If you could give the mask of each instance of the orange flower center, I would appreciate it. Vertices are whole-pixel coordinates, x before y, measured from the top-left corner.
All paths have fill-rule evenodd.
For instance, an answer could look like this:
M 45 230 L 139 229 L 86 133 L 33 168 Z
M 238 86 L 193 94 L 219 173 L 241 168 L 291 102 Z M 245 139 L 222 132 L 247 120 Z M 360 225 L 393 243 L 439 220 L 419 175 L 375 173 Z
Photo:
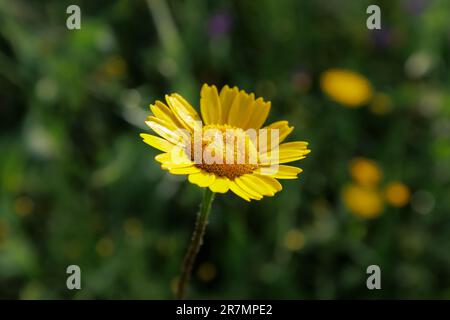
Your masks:
M 244 130 L 227 125 L 208 125 L 203 127 L 202 131 L 194 133 L 190 146 L 190 150 L 186 150 L 188 155 L 198 168 L 221 177 L 226 177 L 232 180 L 244 174 L 252 173 L 258 166 L 258 152 L 253 142 L 256 141 L 256 137 L 251 137 Z

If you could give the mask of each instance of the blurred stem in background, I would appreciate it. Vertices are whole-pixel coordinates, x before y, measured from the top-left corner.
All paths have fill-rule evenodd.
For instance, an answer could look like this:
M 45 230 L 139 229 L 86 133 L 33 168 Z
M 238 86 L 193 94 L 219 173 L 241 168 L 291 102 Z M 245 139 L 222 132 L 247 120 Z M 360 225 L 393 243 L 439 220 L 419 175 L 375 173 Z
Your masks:
M 201 246 L 203 242 L 203 238 L 208 221 L 208 217 L 210 212 L 212 203 L 214 199 L 214 194 L 209 188 L 205 188 L 203 198 L 199 212 L 190 244 L 185 256 L 181 270 L 181 274 L 179 279 L 177 293 L 176 295 L 177 299 L 185 299 L 185 291 L 189 281 L 194 262 Z
M 176 66 L 176 71 L 170 74 L 166 75 L 171 81 L 173 86 L 178 89 L 182 88 L 186 95 L 192 98 L 196 87 L 194 78 L 193 78 L 189 69 L 189 57 L 181 39 L 169 8 L 165 0 L 147 0 L 148 7 L 155 23 L 156 29 L 164 51 L 164 56 L 161 60 L 171 60 Z

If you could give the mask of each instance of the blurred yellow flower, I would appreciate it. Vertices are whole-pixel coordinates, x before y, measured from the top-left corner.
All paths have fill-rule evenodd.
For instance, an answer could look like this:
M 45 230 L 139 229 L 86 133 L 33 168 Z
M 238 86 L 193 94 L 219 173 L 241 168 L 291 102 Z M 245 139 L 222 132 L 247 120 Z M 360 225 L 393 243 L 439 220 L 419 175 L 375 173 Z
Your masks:
M 111 255 L 114 251 L 114 243 L 112 239 L 108 237 L 104 237 L 98 241 L 96 245 L 96 250 L 99 255 L 103 257 L 106 257 Z
M 380 215 L 383 209 L 383 200 L 380 194 L 376 189 L 368 187 L 364 187 L 356 184 L 352 184 L 345 187 L 342 194 L 343 201 L 348 210 L 352 213 L 358 216 L 365 218 L 374 218 Z
M 212 263 L 206 262 L 200 265 L 197 271 L 197 275 L 199 279 L 205 282 L 208 282 L 215 278 L 217 271 L 216 273 L 216 268 Z
M 396 207 L 401 207 L 405 205 L 409 202 L 410 198 L 410 191 L 408 187 L 404 184 L 401 182 L 396 181 L 389 183 L 386 187 L 385 192 L 385 196 L 388 203 Z
M 304 245 L 305 240 L 304 239 L 304 235 L 300 230 L 296 229 L 291 229 L 285 234 L 284 239 L 284 246 L 289 250 L 293 251 L 297 251 L 301 249 Z
M 23 217 L 29 215 L 32 211 L 34 207 L 34 203 L 32 199 L 26 196 L 22 196 L 17 198 L 14 204 L 14 209 L 15 211 L 18 215 Z
M 376 162 L 372 160 L 362 157 L 352 159 L 349 167 L 351 176 L 356 182 L 363 186 L 368 187 L 372 187 L 379 183 L 382 174 L 380 169 Z
M 177 289 L 179 282 L 179 277 L 174 277 L 170 282 L 170 288 L 173 294 L 176 294 L 177 293 Z
M 0 248 L 1 250 L 3 246 L 6 242 L 8 235 L 8 227 L 5 220 L 5 222 L 4 223 L 1 219 L 0 222 Z
M 368 79 L 361 75 L 352 71 L 343 69 L 329 69 L 321 75 L 320 84 L 323 91 L 332 99 L 348 107 L 358 107 L 368 102 L 372 96 L 372 88 Z
M 104 70 L 105 74 L 109 77 L 116 77 L 122 75 L 126 70 L 127 66 L 125 61 L 122 57 L 118 56 L 114 56 L 107 59 L 104 65 Z
M 142 232 L 142 225 L 140 220 L 136 218 L 132 217 L 133 218 L 128 218 L 125 222 L 123 227 L 126 234 L 132 237 L 136 237 L 141 236 Z

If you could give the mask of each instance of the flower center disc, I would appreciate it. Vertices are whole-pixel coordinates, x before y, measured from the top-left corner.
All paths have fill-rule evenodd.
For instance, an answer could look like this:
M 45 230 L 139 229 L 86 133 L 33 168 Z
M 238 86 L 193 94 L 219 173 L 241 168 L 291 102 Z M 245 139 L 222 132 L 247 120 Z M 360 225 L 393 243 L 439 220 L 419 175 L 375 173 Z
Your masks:
M 253 172 L 258 166 L 258 152 L 249 136 L 244 130 L 227 125 L 206 125 L 201 132 L 195 132 L 191 145 L 191 150 L 187 150 L 192 161 L 195 161 L 195 166 L 205 171 L 221 177 L 226 177 L 232 180 L 242 175 Z

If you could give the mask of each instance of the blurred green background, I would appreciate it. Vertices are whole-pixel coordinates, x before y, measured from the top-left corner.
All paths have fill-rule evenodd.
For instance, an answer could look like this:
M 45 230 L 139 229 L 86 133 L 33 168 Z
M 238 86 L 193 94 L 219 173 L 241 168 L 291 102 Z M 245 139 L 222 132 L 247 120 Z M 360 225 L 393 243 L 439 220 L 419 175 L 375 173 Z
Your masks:
M 183 177 L 168 175 L 153 159 L 157 152 L 143 143 L 138 133 L 151 131 L 144 124 L 149 104 L 173 91 L 184 95 L 197 109 L 201 84 L 235 85 L 273 102 L 269 122 L 285 119 L 296 127 L 289 140 L 309 140 L 312 153 L 298 164 L 304 169 L 299 180 L 283 181 L 284 190 L 274 197 L 248 203 L 230 193 L 216 196 L 204 244 L 195 265 L 189 294 L 189 298 L 288 298 L 292 299 L 377 298 L 450 298 L 450 0 L 355 1 L 327 0 L 234 0 L 64 1 L 0 0 L 0 298 L 41 299 L 132 299 L 170 299 L 203 192 Z M 373 93 L 359 108 L 350 108 L 330 97 L 321 85 L 321 73 L 337 67 L 352 71 L 371 82 Z M 66 289 L 66 268 L 73 263 L 82 269 L 82 291 Z M 370 3 L 381 6 L 382 30 L 366 29 L 366 8 Z M 81 9 L 81 30 L 66 29 L 66 7 L 77 3 Z M 366 268 L 373 264 L 380 265 L 382 290 L 366 289 Z

